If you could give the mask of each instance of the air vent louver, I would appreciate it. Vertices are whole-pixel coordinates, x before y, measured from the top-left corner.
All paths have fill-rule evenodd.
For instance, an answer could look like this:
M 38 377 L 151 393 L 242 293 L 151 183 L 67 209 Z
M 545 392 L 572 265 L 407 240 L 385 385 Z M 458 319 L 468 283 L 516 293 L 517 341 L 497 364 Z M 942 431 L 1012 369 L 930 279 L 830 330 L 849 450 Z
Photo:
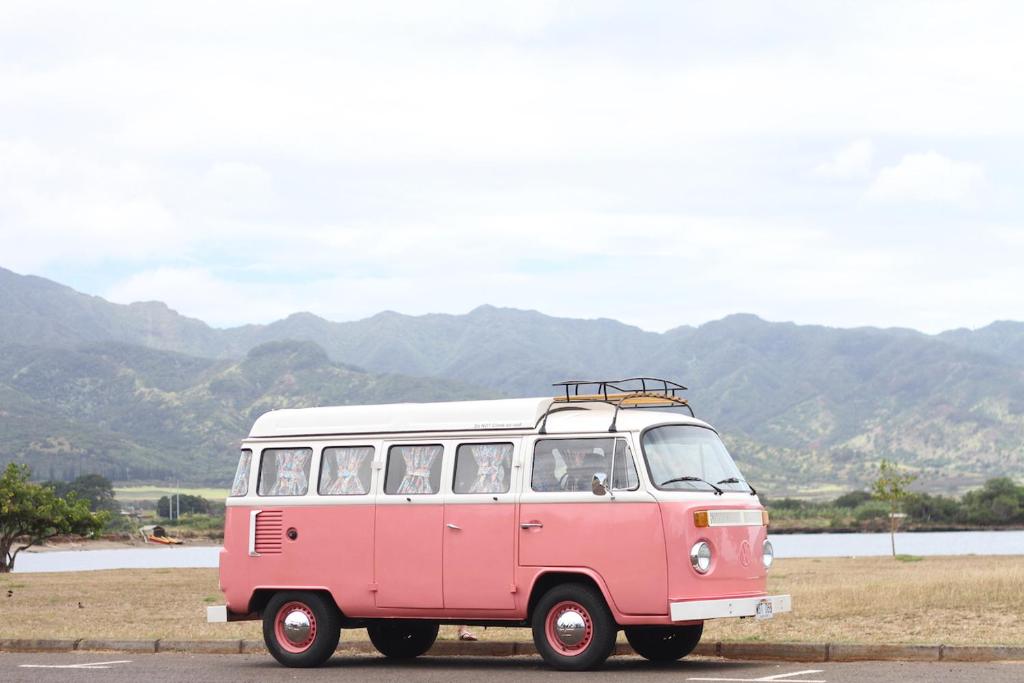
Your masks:
M 279 510 L 261 511 L 256 518 L 254 551 L 259 554 L 280 554 L 282 550 L 283 532 L 283 512 Z

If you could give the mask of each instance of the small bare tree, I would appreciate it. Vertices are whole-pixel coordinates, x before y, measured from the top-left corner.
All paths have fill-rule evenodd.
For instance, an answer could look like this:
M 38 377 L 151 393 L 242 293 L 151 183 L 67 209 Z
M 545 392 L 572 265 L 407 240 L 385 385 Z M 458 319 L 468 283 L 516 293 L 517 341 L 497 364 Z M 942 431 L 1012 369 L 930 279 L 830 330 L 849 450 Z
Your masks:
M 889 504 L 890 528 L 892 556 L 896 557 L 895 544 L 895 535 L 897 528 L 899 515 L 903 501 L 910 493 L 909 488 L 910 484 L 917 479 L 916 475 L 905 473 L 898 464 L 883 459 L 880 463 L 878 478 L 873 482 L 872 489 L 873 497 Z

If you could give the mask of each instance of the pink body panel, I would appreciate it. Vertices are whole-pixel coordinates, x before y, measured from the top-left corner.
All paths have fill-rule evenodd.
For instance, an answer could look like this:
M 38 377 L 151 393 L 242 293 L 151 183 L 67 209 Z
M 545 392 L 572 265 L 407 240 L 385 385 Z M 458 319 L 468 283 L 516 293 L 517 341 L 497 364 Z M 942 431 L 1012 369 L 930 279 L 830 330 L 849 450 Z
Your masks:
M 249 557 L 248 552 L 250 508 L 227 507 L 225 524 L 225 550 L 221 553 L 220 578 L 229 609 L 238 613 L 247 613 L 253 591 L 262 587 L 275 588 L 286 587 L 324 588 L 330 591 L 338 603 L 355 610 L 372 608 L 374 598 L 370 588 L 373 577 L 373 563 L 374 505 L 342 505 L 337 506 L 280 507 L 263 507 L 254 509 L 279 510 L 283 512 L 283 529 L 295 528 L 299 534 L 296 540 L 283 539 L 281 553 Z
M 375 580 L 377 586 L 376 607 L 433 608 L 444 608 L 442 564 L 444 505 L 389 504 L 377 506 L 374 552 Z
M 220 575 L 230 611 L 247 613 L 253 591 L 262 588 L 327 589 L 349 617 L 387 617 L 521 619 L 526 616 L 531 587 L 547 571 L 569 571 L 589 575 L 602 590 L 619 624 L 669 623 L 668 602 L 677 600 L 710 599 L 765 594 L 766 573 L 761 562 L 761 545 L 767 532 L 764 526 L 695 528 L 693 510 L 747 507 L 760 510 L 759 504 L 696 502 L 603 502 L 595 503 L 535 503 L 367 505 L 357 504 L 254 508 L 283 511 L 282 529 L 295 528 L 299 533 L 297 540 L 282 540 L 282 553 L 248 556 L 250 507 L 228 507 Z M 689 548 L 702 538 L 712 544 L 714 556 L 711 572 L 701 577 L 690 567 Z M 521 530 L 519 522 L 543 522 L 543 528 Z
M 515 505 L 502 503 L 446 505 L 443 555 L 444 569 L 443 573 L 444 605 L 446 609 L 483 609 L 513 610 L 516 606 L 514 596 L 514 545 L 516 525 Z M 448 525 L 460 527 L 455 530 Z
M 543 567 L 587 567 L 604 579 L 611 599 L 612 610 L 623 614 L 654 615 L 667 613 L 667 577 L 665 545 L 659 506 L 656 502 L 619 502 L 604 501 L 595 503 L 522 503 L 520 511 L 520 523 L 540 522 L 544 527 L 521 530 L 519 542 L 519 565 Z
M 734 503 L 662 502 L 662 510 L 669 569 L 668 599 L 672 601 L 736 597 L 765 594 L 766 588 L 766 572 L 762 560 L 762 544 L 766 537 L 766 526 L 745 526 L 696 528 L 692 514 L 696 510 L 709 510 L 719 508 L 738 509 L 745 508 L 761 510 L 759 503 L 741 505 Z M 692 568 L 689 557 L 689 549 L 699 540 L 706 540 L 712 548 L 712 564 L 708 574 L 700 575 Z

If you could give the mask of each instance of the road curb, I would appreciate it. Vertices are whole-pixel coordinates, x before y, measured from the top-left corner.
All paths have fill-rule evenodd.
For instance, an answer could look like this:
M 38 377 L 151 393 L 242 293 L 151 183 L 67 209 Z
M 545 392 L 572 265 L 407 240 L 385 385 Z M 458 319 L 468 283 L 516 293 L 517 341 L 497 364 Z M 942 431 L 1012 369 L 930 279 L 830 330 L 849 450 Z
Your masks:
M 830 644 L 802 643 L 782 643 L 772 644 L 745 642 L 722 642 L 716 644 L 714 655 L 728 659 L 749 660 L 761 660 L 811 662 L 822 662 L 830 660 Z
M 77 641 L 76 650 L 87 650 L 110 651 L 142 653 L 153 653 L 157 652 L 158 640 L 120 640 L 84 639 Z
M 989 647 L 965 646 L 943 646 L 940 655 L 940 660 L 945 661 L 967 662 L 990 661 L 1024 661 L 1024 647 L 1001 646 Z
M 199 640 L 195 641 L 165 640 L 156 640 L 156 652 L 183 652 L 199 654 L 242 654 L 243 640 Z
M 969 662 L 1024 661 L 1024 647 L 1008 646 L 882 645 L 811 643 L 765 643 L 704 641 L 693 651 L 696 655 L 755 661 L 829 662 L 884 661 L 942 661 Z M 266 654 L 264 642 L 253 640 L 117 640 L 89 639 L 0 639 L 0 652 L 33 652 L 108 651 L 134 653 L 168 652 L 198 654 Z M 459 656 L 502 657 L 537 654 L 532 641 L 485 641 L 469 642 L 439 639 L 427 654 L 431 656 Z M 337 652 L 353 654 L 372 654 L 377 651 L 369 641 L 341 641 Z M 635 654 L 627 643 L 618 643 L 612 656 L 627 656 Z
M 80 640 L 53 639 L 0 639 L 0 651 L 23 652 L 68 652 L 77 649 Z
M 889 645 L 829 644 L 828 649 L 828 656 L 827 661 L 843 662 L 862 661 L 939 661 L 943 646 Z M 990 659 L 984 661 L 994 661 Z

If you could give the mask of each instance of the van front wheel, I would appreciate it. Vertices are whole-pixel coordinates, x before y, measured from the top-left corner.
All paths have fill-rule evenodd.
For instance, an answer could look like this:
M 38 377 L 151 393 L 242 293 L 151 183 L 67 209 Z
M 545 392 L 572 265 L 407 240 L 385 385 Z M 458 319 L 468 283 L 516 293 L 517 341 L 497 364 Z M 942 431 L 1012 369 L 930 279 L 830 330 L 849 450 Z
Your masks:
M 548 665 L 561 670 L 585 670 L 600 666 L 611 654 L 614 648 L 618 628 L 601 594 L 590 585 L 571 583 L 555 586 L 542 596 L 535 607 L 532 618 L 533 637 L 536 648 Z
M 434 643 L 438 634 L 439 627 L 437 623 L 414 621 L 400 621 L 396 620 L 373 623 L 367 626 L 368 636 L 375 648 L 382 654 L 389 658 L 398 659 L 406 659 L 418 657 L 428 651 Z
M 263 613 L 263 629 L 264 639 L 269 651 L 277 661 L 286 666 L 306 668 L 319 666 L 327 661 L 336 650 L 340 636 L 340 614 L 332 601 L 317 593 L 288 591 L 276 593 L 269 601 Z
M 656 662 L 665 662 L 677 660 L 691 653 L 700 641 L 703 629 L 703 623 L 695 625 L 681 626 L 648 626 L 628 627 L 624 629 L 627 640 L 636 653 L 649 660 Z

